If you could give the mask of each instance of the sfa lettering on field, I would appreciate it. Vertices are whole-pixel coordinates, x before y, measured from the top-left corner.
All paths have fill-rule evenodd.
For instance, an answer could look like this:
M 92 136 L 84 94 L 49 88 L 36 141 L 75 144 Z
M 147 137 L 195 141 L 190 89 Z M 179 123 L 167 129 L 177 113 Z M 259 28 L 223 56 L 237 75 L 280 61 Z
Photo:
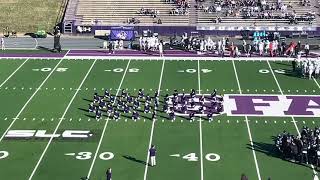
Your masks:
M 314 95 L 246 95 L 239 95 L 226 94 L 224 97 L 224 103 L 225 113 L 229 116 L 276 116 L 283 117 L 287 116 L 302 117 L 320 117 L 320 96 Z

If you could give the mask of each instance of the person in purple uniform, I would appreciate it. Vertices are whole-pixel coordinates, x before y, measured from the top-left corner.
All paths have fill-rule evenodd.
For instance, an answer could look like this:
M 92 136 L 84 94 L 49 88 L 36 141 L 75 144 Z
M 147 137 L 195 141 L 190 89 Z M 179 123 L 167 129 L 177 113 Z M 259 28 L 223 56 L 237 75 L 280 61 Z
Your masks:
M 106 180 L 112 180 L 112 172 L 111 168 L 108 168 L 106 174 Z
M 156 151 L 157 153 L 155 146 L 156 145 L 151 145 L 151 148 L 149 150 L 149 154 L 151 162 L 151 166 L 155 166 L 156 164 Z

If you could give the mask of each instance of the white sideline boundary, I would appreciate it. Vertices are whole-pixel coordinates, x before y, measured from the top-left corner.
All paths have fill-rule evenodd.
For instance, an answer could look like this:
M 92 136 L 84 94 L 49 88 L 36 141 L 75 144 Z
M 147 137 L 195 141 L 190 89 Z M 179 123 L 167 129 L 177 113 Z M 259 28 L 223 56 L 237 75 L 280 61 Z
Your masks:
M 164 59 L 163 58 L 167 61 L 173 60 L 180 61 L 194 61 L 198 60 L 207 61 L 282 61 L 289 62 L 295 59 L 296 58 L 290 58 L 280 57 L 276 58 L 264 57 L 241 57 L 237 58 L 225 57 L 176 57 L 165 57 L 161 58 L 157 56 L 67 56 L 63 57 L 0 57 L 0 60 L 5 59 L 27 59 L 25 58 L 34 59 L 53 59 L 51 60 L 59 59 L 63 58 L 67 60 L 96 60 L 94 59 L 101 60 L 130 60 L 145 61 L 156 60 L 160 61 Z M 308 58 L 302 57 L 301 60 L 303 60 L 307 59 L 313 61 L 317 60 L 317 58 Z

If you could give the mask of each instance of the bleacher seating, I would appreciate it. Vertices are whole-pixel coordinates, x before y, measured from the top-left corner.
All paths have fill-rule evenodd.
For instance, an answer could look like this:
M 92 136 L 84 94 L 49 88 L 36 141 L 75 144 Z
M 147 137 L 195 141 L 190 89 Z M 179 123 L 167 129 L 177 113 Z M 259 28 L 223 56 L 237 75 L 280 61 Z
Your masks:
M 221 13 L 219 15 L 215 12 L 211 13 L 205 12 L 202 10 L 197 10 L 194 6 L 196 5 L 195 0 L 187 0 L 191 6 L 188 15 L 170 15 L 169 13 L 172 9 L 177 7 L 177 4 L 165 2 L 165 0 L 72 0 L 77 2 L 76 10 L 74 12 L 75 19 L 78 25 L 124 25 L 128 24 L 128 19 L 135 18 L 140 21 L 139 25 L 155 25 L 158 19 L 161 19 L 162 25 L 172 26 L 173 25 L 208 25 L 213 26 L 217 25 L 230 26 L 276 26 L 289 25 L 289 19 L 260 19 L 256 17 L 244 18 L 241 16 L 226 16 Z M 318 10 L 319 2 L 316 0 L 311 0 L 311 6 L 301 6 L 301 0 L 282 0 L 283 3 L 292 5 L 292 8 L 288 8 L 288 12 L 295 10 L 297 16 L 304 15 L 309 12 L 312 11 L 316 12 L 316 17 L 312 24 L 314 26 L 318 26 L 320 23 L 318 16 L 319 8 Z M 146 9 L 155 9 L 161 13 L 155 18 L 150 15 L 144 15 L 137 13 L 142 7 Z M 215 0 L 205 0 L 200 4 L 205 6 L 208 5 L 213 4 Z M 221 23 L 217 24 L 213 22 L 218 16 L 221 18 Z M 300 25 L 309 25 L 307 21 L 302 21 L 297 23 Z M 267 3 L 276 3 L 278 0 L 267 0 Z
M 253 18 L 244 18 L 241 16 L 236 16 L 238 17 L 232 16 L 226 16 L 215 12 L 211 13 L 205 12 L 202 10 L 198 10 L 198 24 L 202 25 L 206 24 L 211 24 L 211 25 L 215 24 L 215 19 L 216 21 L 217 16 L 221 18 L 221 24 L 219 25 L 228 26 L 234 26 L 236 22 L 237 26 L 278 26 L 289 25 L 290 20 L 288 19 L 262 19 L 251 17 Z M 302 0 L 283 0 L 281 1 L 285 4 L 289 4 L 289 1 L 292 6 L 292 8 L 288 8 L 288 12 L 292 12 L 294 10 L 298 16 L 304 15 L 312 11 L 318 12 L 320 10 L 315 7 L 316 6 L 318 2 L 314 1 L 311 0 L 311 6 L 303 6 L 300 4 Z M 319 26 L 320 22 L 317 14 L 315 19 L 312 23 Z M 205 6 L 209 6 L 213 2 L 211 0 L 210 1 L 206 1 L 201 5 Z M 306 21 L 300 21 L 299 20 L 298 25 L 306 25 L 310 23 Z M 267 3 L 270 4 L 274 3 L 274 4 L 278 1 L 276 0 L 267 0 Z M 277 12 L 274 13 L 277 14 Z
M 100 24 L 108 25 L 111 24 L 118 24 L 122 25 L 127 23 L 127 19 L 132 17 L 138 18 L 141 24 L 153 24 L 159 18 L 154 18 L 150 16 L 141 15 L 136 12 L 142 8 L 155 9 L 159 11 L 160 15 L 158 16 L 161 20 L 163 24 L 172 25 L 177 25 L 175 24 L 183 25 L 187 25 L 189 21 L 188 20 L 188 16 L 170 15 L 169 13 L 172 8 L 176 7 L 176 5 L 171 3 L 165 3 L 164 1 L 156 0 L 79 0 L 76 15 L 77 19 L 81 19 L 82 24 L 86 25 L 90 25 L 96 21 Z

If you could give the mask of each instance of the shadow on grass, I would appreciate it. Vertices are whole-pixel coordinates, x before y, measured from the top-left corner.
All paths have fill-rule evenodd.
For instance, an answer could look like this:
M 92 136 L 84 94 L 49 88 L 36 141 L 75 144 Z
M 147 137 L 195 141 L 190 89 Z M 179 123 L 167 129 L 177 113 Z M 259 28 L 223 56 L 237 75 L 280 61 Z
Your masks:
M 136 158 L 129 155 L 123 155 L 122 157 L 126 159 L 140 164 L 145 165 L 146 165 L 146 162 L 142 160 L 136 159 Z M 148 165 L 149 166 L 150 166 L 149 162 Z
M 253 146 L 252 148 L 251 144 L 247 144 L 247 149 L 254 150 L 257 152 L 263 153 L 267 155 L 275 158 L 282 159 L 284 161 L 294 164 L 306 167 L 312 169 L 312 167 L 308 165 L 301 163 L 289 160 L 284 158 L 280 152 L 279 151 L 274 144 L 267 143 L 263 142 L 253 142 Z M 274 136 L 270 137 L 274 140 L 275 138 Z

